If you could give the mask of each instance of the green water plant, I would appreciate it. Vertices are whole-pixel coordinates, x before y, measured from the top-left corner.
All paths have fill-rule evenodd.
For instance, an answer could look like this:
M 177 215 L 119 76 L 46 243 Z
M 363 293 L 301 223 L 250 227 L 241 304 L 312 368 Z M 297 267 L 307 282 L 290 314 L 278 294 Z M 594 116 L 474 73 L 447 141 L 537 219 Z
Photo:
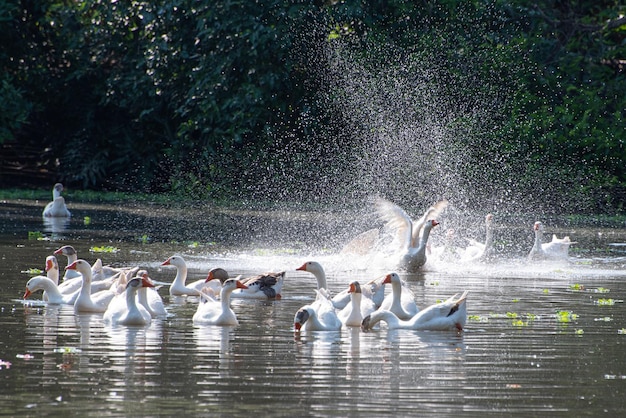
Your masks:
M 564 323 L 568 323 L 577 320 L 579 317 L 579 315 L 567 310 L 560 310 L 556 312 L 556 316 L 557 322 Z
M 90 252 L 99 253 L 115 253 L 119 251 L 119 248 L 118 248 L 111 246 L 93 246 L 90 248 Z

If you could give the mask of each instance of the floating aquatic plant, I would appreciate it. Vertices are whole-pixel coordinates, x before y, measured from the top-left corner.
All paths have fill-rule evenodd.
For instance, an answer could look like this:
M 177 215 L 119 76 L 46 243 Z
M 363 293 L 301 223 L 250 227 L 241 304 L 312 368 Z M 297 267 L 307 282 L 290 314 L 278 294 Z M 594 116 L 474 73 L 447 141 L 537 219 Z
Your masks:
M 45 238 L 45 236 L 39 231 L 29 231 L 28 234 L 28 239 L 31 240 L 44 240 Z
M 549 294 L 549 289 L 545 288 L 547 289 L 543 289 L 543 293 L 545 294 Z
M 601 287 L 598 288 L 593 290 L 594 292 L 599 293 L 609 293 L 610 291 L 610 289 Z
M 577 329 L 575 332 L 576 335 L 582 335 L 584 334 L 584 330 L 582 329 Z
M 618 330 L 618 334 L 626 334 L 626 328 L 623 328 Z
M 118 248 L 111 246 L 94 246 L 90 248 L 90 251 L 96 253 L 115 253 L 119 251 L 119 248 Z
M 569 286 L 569 289 L 573 291 L 583 291 L 585 290 L 585 286 L 580 284 L 573 284 Z
M 83 219 L 83 224 L 87 226 L 91 224 L 91 218 L 89 216 L 85 216 Z
M 557 311 L 556 314 L 557 322 L 568 323 L 579 318 L 579 315 L 574 313 L 570 311 Z
M 488 322 L 489 318 L 487 316 L 475 315 L 468 315 L 468 320 L 472 321 L 481 322 Z
M 519 319 L 512 321 L 512 325 L 518 327 L 527 326 L 528 324 L 528 322 L 524 322 L 523 320 Z
M 29 269 L 21 271 L 21 273 L 32 275 L 39 275 L 43 274 L 43 270 L 42 270 L 38 268 L 29 268 Z
M 507 312 L 506 315 L 507 318 L 518 318 L 518 314 L 514 312 Z

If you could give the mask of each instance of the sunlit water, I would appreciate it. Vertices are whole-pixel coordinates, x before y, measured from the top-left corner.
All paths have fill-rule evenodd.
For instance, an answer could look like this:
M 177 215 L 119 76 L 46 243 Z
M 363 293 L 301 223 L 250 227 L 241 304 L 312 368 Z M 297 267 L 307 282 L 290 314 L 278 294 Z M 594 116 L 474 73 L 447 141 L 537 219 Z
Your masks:
M 313 299 L 316 282 L 311 274 L 294 270 L 305 261 L 315 258 L 325 266 L 331 291 L 341 291 L 351 279 L 368 280 L 386 272 L 387 267 L 377 268 L 370 257 L 344 256 L 333 250 L 333 215 L 292 214 L 288 221 L 273 213 L 228 213 L 202 218 L 194 211 L 194 226 L 176 229 L 177 221 L 156 207 L 79 207 L 69 225 L 44 225 L 40 217 L 41 204 L 30 202 L 3 202 L 0 217 L 0 281 L 3 287 L 0 302 L 0 360 L 0 414 L 18 416 L 158 416 L 186 415 L 261 416 L 381 416 L 496 416 L 513 415 L 575 416 L 620 415 L 626 412 L 626 317 L 623 300 L 626 296 L 626 255 L 616 246 L 624 231 L 606 231 L 610 241 L 586 240 L 596 246 L 564 265 L 530 265 L 515 253 L 491 265 L 458 265 L 443 263 L 428 266 L 423 273 L 405 276 L 419 303 L 422 307 L 469 289 L 467 326 L 463 333 L 374 330 L 366 333 L 358 329 L 293 335 L 293 317 L 298 308 Z M 21 302 L 30 267 L 43 268 L 45 257 L 64 244 L 72 244 L 88 262 L 100 257 L 109 265 L 139 265 L 148 269 L 152 278 L 166 283 L 174 279 L 175 269 L 159 266 L 167 257 L 176 253 L 184 256 L 190 268 L 189 280 L 204 278 L 211 267 L 223 266 L 234 275 L 286 269 L 287 274 L 282 301 L 232 301 L 240 322 L 238 327 L 193 326 L 191 319 L 198 303 L 195 297 L 169 298 L 166 287 L 159 289 L 168 307 L 169 317 L 155 320 L 148 327 L 105 326 L 100 315 L 75 315 L 71 307 L 49 307 L 35 301 Z M 302 233 L 322 218 L 331 224 L 324 233 L 308 238 Z M 94 254 L 91 246 L 113 245 L 121 250 L 113 254 Z M 42 231 L 47 240 L 28 239 L 28 232 Z M 328 243 L 310 244 L 325 234 L 329 235 Z M 571 316 L 557 315 L 557 311 L 571 311 Z M 189 211 L 178 218 L 189 220 Z M 236 251 L 238 241 L 245 250 Z

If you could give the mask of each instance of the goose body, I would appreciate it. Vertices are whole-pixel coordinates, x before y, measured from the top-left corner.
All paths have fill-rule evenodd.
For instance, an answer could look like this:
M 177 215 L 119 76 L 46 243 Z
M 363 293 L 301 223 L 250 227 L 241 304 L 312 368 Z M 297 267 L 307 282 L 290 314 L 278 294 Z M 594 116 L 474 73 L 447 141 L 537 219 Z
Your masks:
M 388 310 L 395 314 L 399 319 L 406 320 L 411 318 L 420 311 L 415 301 L 414 296 L 410 289 L 403 283 L 397 273 L 391 273 L 386 276 L 384 282 L 386 284 L 391 284 L 392 292 L 386 296 L 379 309 L 382 310 Z
M 37 276 L 30 279 L 27 283 L 25 292 L 23 298 L 27 299 L 30 295 L 38 290 L 43 290 L 46 296 L 46 303 L 53 305 L 63 305 L 61 304 L 73 305 L 77 298 L 78 292 L 73 294 L 65 295 L 60 292 L 57 285 L 50 278 L 43 276 Z
M 194 295 L 198 295 L 200 291 L 205 285 L 205 280 L 203 279 L 195 281 L 191 283 L 186 283 L 188 269 L 185 260 L 180 256 L 171 256 L 160 265 L 165 266 L 173 265 L 177 270 L 177 274 L 169 289 L 170 296 Z
M 468 239 L 468 245 L 461 255 L 460 259 L 462 262 L 475 261 L 487 261 L 494 257 L 493 234 L 493 214 L 487 214 L 485 218 L 485 227 L 486 234 L 484 243 L 472 239 Z
M 362 297 L 371 300 L 375 306 L 380 306 L 384 298 L 384 286 L 381 279 L 373 279 L 361 286 Z M 329 289 L 328 291 L 325 271 L 321 264 L 315 261 L 308 261 L 296 269 L 298 271 L 306 271 L 314 275 L 317 281 L 317 289 L 320 290 L 324 289 L 326 295 L 330 295 Z M 344 309 L 350 302 L 351 296 L 349 287 L 332 296 L 331 301 L 335 309 Z
M 439 202 L 428 209 L 418 221 L 414 222 L 406 212 L 398 206 L 384 199 L 379 199 L 377 204 L 380 216 L 386 223 L 386 227 L 396 232 L 396 241 L 398 248 L 397 254 L 398 260 L 398 267 L 408 272 L 416 272 L 427 262 L 427 246 L 430 233 L 433 227 L 439 225 L 438 221 L 434 219 L 434 216 L 440 213 L 447 205 L 446 201 Z
M 237 289 L 245 290 L 247 286 L 236 279 L 228 279 L 223 284 L 220 293 L 220 300 L 218 301 L 208 298 L 201 297 L 196 311 L 193 316 L 193 323 L 197 325 L 208 325 L 235 326 L 239 323 L 235 313 L 230 306 L 230 301 L 232 292 Z
M 538 221 L 534 223 L 533 228 L 535 237 L 533 246 L 528 256 L 528 260 L 567 260 L 569 255 L 568 253 L 570 245 L 577 243 L 570 240 L 569 236 L 559 239 L 553 234 L 551 242 L 543 243 L 543 238 L 544 228 L 542 222 Z
M 377 309 L 371 299 L 364 299 L 362 294 L 361 287 L 358 281 L 352 281 L 349 286 L 348 291 L 350 294 L 350 303 L 336 314 L 344 326 L 349 327 L 357 327 L 361 325 L 363 318 L 369 315 Z
M 296 313 L 294 317 L 294 329 L 296 332 L 301 331 L 336 331 L 341 329 L 342 323 L 337 314 L 331 300 L 318 290 L 316 290 L 317 294 L 316 300 L 312 303 L 301 307 Z
M 155 286 L 145 277 L 135 277 L 129 281 L 124 292 L 116 296 L 111 302 L 104 313 L 103 318 L 103 322 L 114 325 L 116 324 L 123 325 L 136 325 L 141 326 L 150 324 L 152 316 L 146 308 L 141 304 L 137 303 L 138 290 L 143 289 L 152 288 Z
M 61 193 L 63 190 L 63 186 L 60 182 L 54 185 L 52 193 L 53 197 L 52 201 L 47 204 L 42 213 L 43 217 L 70 217 L 71 215 L 70 211 L 68 210 L 64 199 L 61 195 Z
M 241 281 L 245 286 L 245 288 L 238 288 L 233 291 L 231 297 L 236 298 L 261 299 L 281 299 L 281 293 L 286 272 L 282 271 L 277 273 L 267 273 L 248 278 L 242 279 Z
M 88 313 L 86 312 L 104 313 L 114 296 L 115 298 L 115 293 L 110 290 L 105 290 L 91 295 L 91 289 L 92 271 L 91 266 L 86 260 L 79 259 L 65 268 L 68 269 L 76 269 L 82 276 L 82 282 L 80 291 L 74 305 L 74 309 L 76 313 Z
M 409 320 L 401 320 L 394 314 L 387 310 L 378 310 L 363 320 L 361 328 L 364 330 L 368 330 L 375 326 L 378 322 L 382 321 L 386 322 L 389 329 L 434 330 L 432 331 L 447 330 L 456 330 L 461 331 L 465 325 L 467 318 L 466 302 L 467 290 L 460 298 L 456 299 L 456 295 L 441 303 L 432 305 L 424 309 L 419 312 Z

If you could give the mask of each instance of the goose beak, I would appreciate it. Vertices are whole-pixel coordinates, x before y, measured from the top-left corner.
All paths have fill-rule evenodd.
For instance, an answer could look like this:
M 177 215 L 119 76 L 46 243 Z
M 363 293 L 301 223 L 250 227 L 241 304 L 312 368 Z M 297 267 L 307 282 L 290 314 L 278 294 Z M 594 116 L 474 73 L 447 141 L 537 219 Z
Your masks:
M 298 271 L 307 271 L 306 266 L 307 263 L 304 263 L 303 265 L 295 269 Z
M 236 287 L 242 289 L 248 289 L 248 286 L 247 286 L 241 282 L 237 280 L 236 282 L 236 284 L 237 282 Z
M 30 289 L 26 288 L 25 292 L 23 296 L 23 299 L 26 299 L 31 295 L 32 291 L 31 293 Z
M 74 261 L 73 263 L 67 266 L 66 265 L 66 270 L 77 270 L 77 262 L 79 261 Z
M 148 275 L 147 274 L 142 276 L 142 286 L 145 287 L 155 287 Z
M 47 272 L 48 271 L 52 269 L 53 267 L 53 262 L 51 260 L 47 260 L 46 263 L 45 271 Z
M 389 275 L 386 275 L 382 283 L 383 284 L 390 284 L 391 282 L 391 274 L 387 274 Z
M 170 265 L 170 260 L 168 257 L 168 259 L 164 261 L 161 265 L 162 266 Z

